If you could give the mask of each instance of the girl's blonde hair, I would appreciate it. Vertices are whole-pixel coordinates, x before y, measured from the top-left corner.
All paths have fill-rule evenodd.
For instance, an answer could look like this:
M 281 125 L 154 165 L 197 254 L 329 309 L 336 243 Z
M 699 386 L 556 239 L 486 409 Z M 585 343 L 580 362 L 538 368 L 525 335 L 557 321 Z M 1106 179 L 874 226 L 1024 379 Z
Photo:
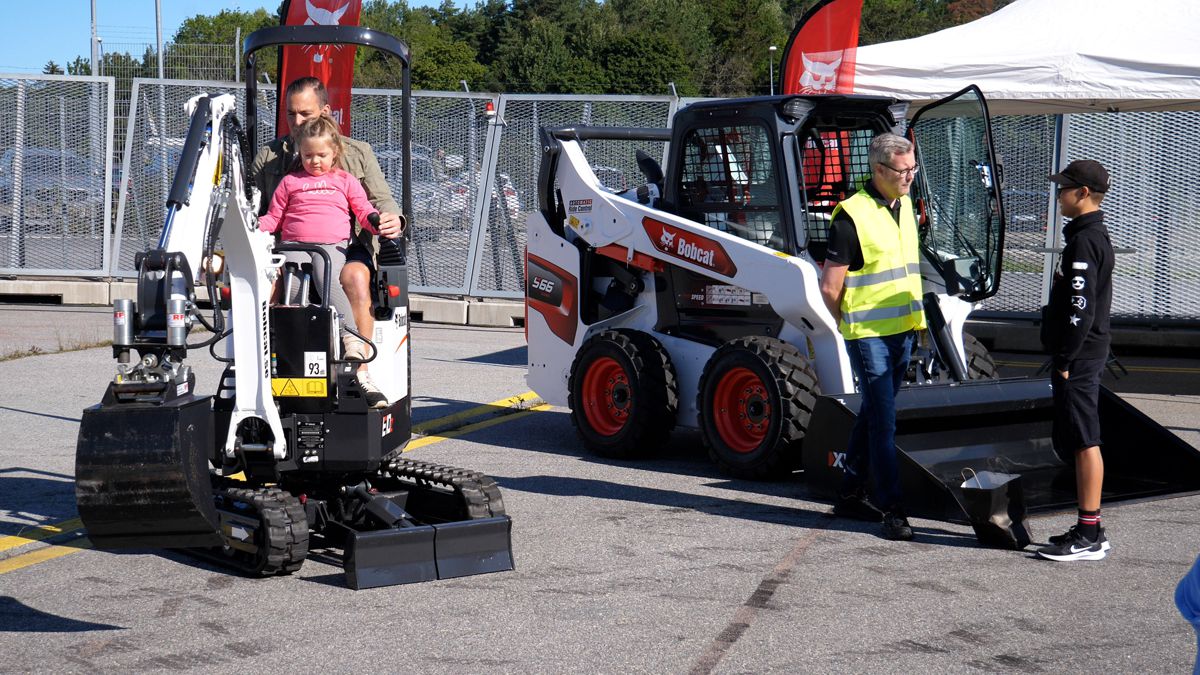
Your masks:
M 298 167 L 301 162 L 301 156 L 298 150 L 304 140 L 323 137 L 329 137 L 330 141 L 334 148 L 336 155 L 333 165 L 339 169 L 344 169 L 343 162 L 345 147 L 340 133 L 338 124 L 328 115 L 323 113 L 319 116 L 309 120 L 292 130 L 291 134 L 295 144 L 296 152 L 295 160 Z

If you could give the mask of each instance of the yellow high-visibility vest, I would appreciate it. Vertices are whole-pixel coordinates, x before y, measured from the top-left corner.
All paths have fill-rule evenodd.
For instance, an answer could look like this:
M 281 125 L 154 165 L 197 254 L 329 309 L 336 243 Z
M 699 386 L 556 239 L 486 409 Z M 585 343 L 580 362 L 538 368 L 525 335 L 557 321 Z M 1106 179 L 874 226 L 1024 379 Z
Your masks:
M 864 264 L 861 270 L 847 272 L 841 306 L 842 318 L 839 327 L 844 339 L 886 336 L 926 327 L 922 304 L 923 288 L 920 273 L 918 237 L 912 202 L 907 195 L 901 197 L 899 227 L 889 210 L 863 189 L 839 204 L 834 211 L 845 210 L 854 221 L 863 255 Z

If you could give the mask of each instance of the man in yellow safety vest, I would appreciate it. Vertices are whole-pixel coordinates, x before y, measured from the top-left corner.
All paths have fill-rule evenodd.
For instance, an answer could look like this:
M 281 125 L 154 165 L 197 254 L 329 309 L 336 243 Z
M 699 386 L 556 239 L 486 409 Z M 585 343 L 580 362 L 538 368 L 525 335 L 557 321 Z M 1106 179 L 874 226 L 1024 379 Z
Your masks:
M 917 228 L 909 191 L 918 169 L 912 143 L 890 132 L 875 136 L 869 148 L 871 179 L 855 194 L 840 203 L 833 213 L 821 284 L 823 299 L 838 323 L 861 394 L 861 404 L 847 447 L 844 481 L 833 513 L 839 516 L 882 522 L 884 537 L 895 540 L 909 540 L 914 536 L 903 510 L 897 454 L 894 443 L 896 420 L 895 399 L 908 367 L 915 331 L 925 327 Z M 870 500 L 867 496 L 868 475 L 871 480 Z

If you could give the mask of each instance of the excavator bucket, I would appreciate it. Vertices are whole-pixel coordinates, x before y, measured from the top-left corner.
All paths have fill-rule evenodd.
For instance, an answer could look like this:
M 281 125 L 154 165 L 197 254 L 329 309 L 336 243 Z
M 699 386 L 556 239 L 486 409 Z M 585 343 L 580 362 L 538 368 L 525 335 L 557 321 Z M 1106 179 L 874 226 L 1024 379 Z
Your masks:
M 178 399 L 160 404 L 96 405 L 84 411 L 77 442 L 76 463 L 76 495 L 78 511 L 93 544 L 100 549 L 153 547 L 158 548 L 208 547 L 222 545 L 208 469 L 208 456 L 214 442 L 210 397 Z
M 907 511 L 911 516 L 956 522 L 967 522 L 960 501 L 964 469 L 1020 474 L 1028 513 L 1038 513 L 1073 508 L 1077 502 L 1073 457 L 1059 457 L 1052 444 L 1053 406 L 1049 379 L 1011 379 L 906 387 L 898 394 L 896 443 L 900 456 L 900 478 Z M 1102 386 L 1099 403 L 1105 467 L 1103 502 L 1166 497 L 1200 490 L 1200 452 Z M 857 394 L 819 397 L 804 443 L 803 463 L 806 479 L 815 495 L 834 498 L 842 479 L 846 445 L 862 398 Z

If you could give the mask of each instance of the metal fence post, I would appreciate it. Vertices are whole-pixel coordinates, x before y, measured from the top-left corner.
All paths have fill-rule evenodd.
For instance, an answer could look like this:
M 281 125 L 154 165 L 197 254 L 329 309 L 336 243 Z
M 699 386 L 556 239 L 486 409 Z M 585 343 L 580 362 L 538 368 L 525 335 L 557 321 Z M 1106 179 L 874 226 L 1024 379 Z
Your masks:
M 484 225 L 488 221 L 491 203 L 491 191 L 493 187 L 501 138 L 503 134 L 502 123 L 506 100 L 504 95 L 499 95 L 496 107 L 497 113 L 488 126 L 487 135 L 482 163 L 480 192 L 477 201 L 470 239 L 470 254 L 467 262 L 465 283 L 468 295 L 473 296 L 478 294 L 479 265 L 487 239 Z
M 25 100 L 26 88 L 24 80 L 18 80 L 16 96 L 16 127 L 14 138 L 12 196 L 13 202 L 11 212 L 10 267 L 19 268 L 24 267 L 24 251 L 22 231 L 22 216 L 21 212 L 23 192 L 23 164 L 25 144 Z

